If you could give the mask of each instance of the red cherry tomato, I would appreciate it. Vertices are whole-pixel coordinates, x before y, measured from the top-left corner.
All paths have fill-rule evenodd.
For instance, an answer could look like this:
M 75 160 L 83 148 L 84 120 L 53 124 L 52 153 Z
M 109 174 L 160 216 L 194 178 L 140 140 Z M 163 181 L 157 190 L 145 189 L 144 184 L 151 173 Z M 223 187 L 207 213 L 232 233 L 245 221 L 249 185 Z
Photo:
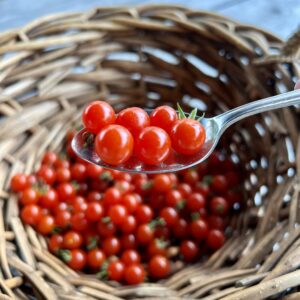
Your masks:
M 210 208 L 211 212 L 215 215 L 222 216 L 226 216 L 228 212 L 229 208 L 227 201 L 222 197 L 215 197 L 211 199 L 210 204 Z
M 188 155 L 196 154 L 201 149 L 204 144 L 206 136 L 204 127 L 198 121 L 190 119 L 183 119 L 177 121 L 173 127 L 170 134 L 174 150 L 181 154 Z
M 154 257 L 152 256 L 158 255 L 167 256 L 167 247 L 168 243 L 163 240 L 158 239 L 154 239 L 149 245 L 147 251 L 147 253 L 149 257 Z
M 198 182 L 195 187 L 195 192 L 197 192 L 201 194 L 205 197 L 209 194 L 210 190 L 208 184 L 202 182 Z
M 100 203 L 96 202 L 90 202 L 89 204 L 88 202 L 87 208 L 85 212 L 86 217 L 88 221 L 93 222 L 99 221 L 103 216 L 104 215 L 104 211 L 103 207 Z
M 85 199 L 81 196 L 76 196 L 72 198 L 71 198 L 69 202 L 70 202 L 72 209 L 72 211 L 74 214 L 80 212 L 85 212 L 87 210 L 88 206 L 88 205 Z
M 123 262 L 125 266 L 129 266 L 133 264 L 139 264 L 141 260 L 141 258 L 138 252 L 135 250 L 129 249 L 131 250 L 128 250 L 124 251 L 121 257 L 121 261 Z
M 187 236 L 188 232 L 188 224 L 186 220 L 182 218 L 179 218 L 174 224 L 172 228 L 174 236 L 178 238 L 183 238 Z
M 58 196 L 57 192 L 53 189 L 49 189 L 49 190 L 45 192 L 46 193 L 41 196 L 39 203 L 42 207 L 49 209 L 55 209 L 59 203 Z
M 126 219 L 128 214 L 126 209 L 125 206 L 119 204 L 115 204 L 117 205 L 114 205 L 109 208 L 108 215 L 110 219 L 113 224 L 118 225 L 122 224 Z
M 154 233 L 152 228 L 147 224 L 143 224 L 139 226 L 138 227 L 136 233 L 136 237 L 139 244 L 143 245 L 147 245 L 148 244 L 152 241 L 154 237 Z
M 74 270 L 79 271 L 83 269 L 86 265 L 87 261 L 86 253 L 83 250 L 79 249 L 75 249 L 70 251 L 70 258 L 66 261 L 68 265 L 68 266 Z
M 42 234 L 45 235 L 47 235 L 51 233 L 55 227 L 55 221 L 53 217 L 49 215 L 46 215 L 42 217 L 37 224 L 37 231 Z
M 87 263 L 89 267 L 95 270 L 99 270 L 103 264 L 106 259 L 106 256 L 103 251 L 97 248 L 89 251 L 87 255 Z
M 205 239 L 207 237 L 209 230 L 207 222 L 201 219 L 199 219 L 191 222 L 189 226 L 189 231 L 192 237 L 196 239 L 197 241 L 201 241 Z
M 152 257 L 148 265 L 150 274 L 153 278 L 158 279 L 164 278 L 169 275 L 170 269 L 170 262 L 166 257 L 159 255 L 155 255 L 157 256 Z
M 145 272 L 144 267 L 140 264 L 133 264 L 126 268 L 125 267 L 124 278 L 127 284 L 131 285 L 135 285 L 139 284 L 143 282 L 145 278 Z
M 109 125 L 101 130 L 99 134 L 95 137 L 95 150 L 98 156 L 106 163 L 113 165 L 118 165 L 123 163 L 127 161 L 132 155 L 134 143 L 133 138 L 130 132 L 126 128 L 119 125 Z
M 61 167 L 56 170 L 56 181 L 60 183 L 64 182 L 68 182 L 71 178 L 71 173 L 69 169 L 64 167 Z
M 166 226 L 171 227 L 175 224 L 179 217 L 177 211 L 172 207 L 164 207 L 160 212 L 159 216 L 165 221 L 166 225 Z
M 57 253 L 63 246 L 63 236 L 59 234 L 54 234 L 56 235 L 51 236 L 48 241 L 48 245 L 49 251 L 53 253 Z
M 111 261 L 108 266 L 107 269 L 108 278 L 111 280 L 117 281 L 121 281 L 122 280 L 124 275 L 125 267 L 123 263 L 117 260 L 113 260 L 115 261 Z
M 102 194 L 96 191 L 92 191 L 88 193 L 87 197 L 87 201 L 90 202 L 99 202 L 102 198 Z
M 71 174 L 72 179 L 77 181 L 79 182 L 83 181 L 86 177 L 86 166 L 84 164 L 80 163 L 76 163 L 70 168 Z
M 12 177 L 10 185 L 11 185 L 11 189 L 15 192 L 20 192 L 24 190 L 29 187 L 30 187 L 28 183 L 28 179 L 26 175 L 24 174 L 19 173 L 17 174 L 16 174 Z
M 100 236 L 100 237 L 104 237 L 104 238 L 108 237 L 112 237 L 115 233 L 116 232 L 116 228 L 114 224 L 110 222 L 107 222 L 99 221 L 97 225 L 97 230 Z
M 86 166 L 86 176 L 92 179 L 94 179 L 99 178 L 102 172 L 103 172 L 103 168 L 101 166 L 89 163 Z
M 165 174 L 158 174 L 160 175 L 156 175 L 153 180 L 153 186 L 156 191 L 161 193 L 165 193 L 172 189 L 173 183 L 169 175 Z
M 142 109 L 138 107 L 132 107 L 123 110 L 119 113 L 116 120 L 116 124 L 123 126 L 129 130 L 133 136 L 137 136 L 141 131 L 141 130 L 150 125 L 150 119 L 147 113 Z
M 181 192 L 179 190 L 173 189 L 169 191 L 168 192 L 166 195 L 166 204 L 171 207 L 177 208 L 178 204 L 179 206 L 182 201 L 183 201 L 183 197 Z
M 120 242 L 116 237 L 108 237 L 103 241 L 102 248 L 103 250 L 106 255 L 109 256 L 115 255 L 119 252 L 121 247 Z
M 78 231 L 83 232 L 88 229 L 88 222 L 85 216 L 85 213 L 83 212 L 76 212 L 71 218 L 71 224 L 73 229 Z
M 126 235 L 123 235 L 120 239 L 121 246 L 123 250 L 131 249 L 135 249 L 136 247 L 136 239 L 134 234 L 130 234 Z
M 156 165 L 161 163 L 165 161 L 168 157 L 170 153 L 171 149 L 171 142 L 169 136 L 163 129 L 153 126 L 149 126 L 142 130 L 138 136 L 135 142 L 135 154 L 143 163 L 151 165 Z
M 36 225 L 41 219 L 43 215 L 40 207 L 34 204 L 30 204 L 23 207 L 21 211 L 21 218 L 25 224 L 34 225 Z
M 85 127 L 88 131 L 94 134 L 98 134 L 99 131 L 106 126 L 114 123 L 115 121 L 115 113 L 113 109 L 108 103 L 101 101 L 95 101 L 87 105 L 83 112 L 82 116 L 82 120 Z
M 82 244 L 83 240 L 82 235 L 79 233 L 75 231 L 68 231 L 63 237 L 63 248 L 71 250 L 74 249 L 80 248 Z
M 151 126 L 155 126 L 159 127 L 163 129 L 167 132 L 169 133 L 174 125 L 178 119 L 177 112 L 172 108 L 168 106 L 160 106 L 153 110 L 150 116 L 150 120 Z
M 210 215 L 207 220 L 208 224 L 210 229 L 217 229 L 223 231 L 225 226 L 223 218 L 222 218 L 218 216 Z
M 181 193 L 183 197 L 183 198 L 187 198 L 192 192 L 192 188 L 189 184 L 185 183 L 180 183 L 177 188 Z
M 130 216 L 127 216 L 125 220 L 120 224 L 120 228 L 122 232 L 128 234 L 134 232 L 136 228 L 137 224 L 136 220 L 133 216 L 129 215 Z
M 147 223 L 151 221 L 153 217 L 153 211 L 150 206 L 143 204 L 138 207 L 135 214 L 136 220 L 141 224 Z
M 38 171 L 36 175 L 46 183 L 50 185 L 51 185 L 55 182 L 56 178 L 56 174 L 54 170 L 50 167 L 45 165 L 42 165 Z
M 71 213 L 67 210 L 59 210 L 55 215 L 55 223 L 59 228 L 64 229 L 68 228 L 70 226 L 71 222 L 71 217 L 72 217 Z
M 198 247 L 196 243 L 190 240 L 183 240 L 180 246 L 180 252 L 183 257 L 184 260 L 188 262 L 193 261 L 197 256 L 199 251 Z
M 129 213 L 134 213 L 137 209 L 139 207 L 140 201 L 140 196 L 138 194 L 134 193 L 129 193 L 131 194 L 127 194 L 122 197 L 121 202 L 126 208 Z
M 112 205 L 119 204 L 121 201 L 122 194 L 121 194 L 120 190 L 113 187 L 112 187 L 108 189 L 107 189 L 104 194 L 104 202 L 106 206 L 110 206 Z
M 39 194 L 35 189 L 31 188 L 27 188 L 21 193 L 20 197 L 20 201 L 22 205 L 36 204 L 39 200 Z
M 193 193 L 189 195 L 187 199 L 186 206 L 190 212 L 196 212 L 203 208 L 205 208 L 206 204 L 205 198 L 203 197 L 201 193 Z
M 68 183 L 60 183 L 56 189 L 59 199 L 59 201 L 66 201 L 66 202 L 70 199 L 75 196 L 75 190 L 72 184 Z
M 183 178 L 184 182 L 189 183 L 187 184 L 193 185 L 197 183 L 199 179 L 199 176 L 196 170 L 192 169 L 188 169 L 188 170 L 184 172 L 184 174 Z
M 216 175 L 212 177 L 211 187 L 213 191 L 218 192 L 226 192 L 228 188 L 228 185 L 226 177 L 222 175 Z
M 207 237 L 206 242 L 209 248 L 213 249 L 211 250 L 216 250 L 222 247 L 225 241 L 224 233 L 219 230 L 215 229 L 212 230 L 210 230 Z
M 42 164 L 49 165 L 54 165 L 58 158 L 57 154 L 55 152 L 49 151 L 45 153 L 42 160 Z

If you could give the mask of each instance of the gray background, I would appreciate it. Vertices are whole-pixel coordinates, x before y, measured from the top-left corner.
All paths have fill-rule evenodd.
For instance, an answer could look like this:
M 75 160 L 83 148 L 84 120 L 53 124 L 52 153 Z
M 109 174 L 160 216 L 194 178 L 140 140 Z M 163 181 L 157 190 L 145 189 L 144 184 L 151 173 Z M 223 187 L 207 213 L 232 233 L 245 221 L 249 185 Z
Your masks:
M 88 10 L 95 6 L 118 5 L 137 5 L 145 3 L 157 3 L 155 4 L 171 3 L 185 5 L 195 9 L 199 9 L 212 10 L 241 21 L 247 23 L 264 28 L 278 35 L 283 38 L 286 38 L 294 32 L 300 23 L 300 0 L 189 0 L 171 0 L 167 1 L 161 0 L 152 1 L 132 0 L 39 0 L 0 0 L 0 31 L 6 30 L 22 26 L 32 20 L 44 15 L 65 11 L 79 11 Z

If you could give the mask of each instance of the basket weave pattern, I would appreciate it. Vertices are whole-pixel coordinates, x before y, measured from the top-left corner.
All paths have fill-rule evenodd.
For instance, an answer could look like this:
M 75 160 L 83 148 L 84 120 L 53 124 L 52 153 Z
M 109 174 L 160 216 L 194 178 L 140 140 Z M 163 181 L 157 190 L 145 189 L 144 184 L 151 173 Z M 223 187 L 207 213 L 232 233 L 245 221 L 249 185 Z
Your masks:
M 269 296 L 282 299 L 299 299 L 300 267 L 300 227 L 294 225 L 300 221 L 300 169 L 299 108 L 284 109 L 249 118 L 230 129 L 220 143 L 238 157 L 244 167 L 247 207 L 244 212 L 232 219 L 233 234 L 223 247 L 205 262 L 184 268 L 165 281 L 136 287 L 121 287 L 100 281 L 90 276 L 77 274 L 48 252 L 45 239 L 20 221 L 17 198 L 8 191 L 10 177 L 17 172 L 30 173 L 38 168 L 40 158 L 46 150 L 60 150 L 67 129 L 79 123 L 82 106 L 87 102 L 98 98 L 107 100 L 118 109 L 130 105 L 153 107 L 163 103 L 174 104 L 179 101 L 186 110 L 196 105 L 212 115 L 253 100 L 293 89 L 292 76 L 299 77 L 299 66 L 293 62 L 291 51 L 287 60 L 280 56 L 281 40 L 269 33 L 251 26 L 244 25 L 212 13 L 171 6 L 145 6 L 136 8 L 98 8 L 86 13 L 60 14 L 39 19 L 22 28 L 0 34 L 0 152 L 0 281 L 1 299 L 28 299 L 32 296 L 42 299 L 94 299 L 117 300 L 126 298 L 205 299 L 263 299 Z

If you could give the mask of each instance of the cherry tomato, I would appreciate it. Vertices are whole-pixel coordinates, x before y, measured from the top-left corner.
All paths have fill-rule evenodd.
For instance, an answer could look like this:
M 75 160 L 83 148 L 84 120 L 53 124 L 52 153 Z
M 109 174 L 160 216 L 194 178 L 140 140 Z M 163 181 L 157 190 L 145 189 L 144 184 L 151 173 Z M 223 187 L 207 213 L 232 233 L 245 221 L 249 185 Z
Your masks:
M 166 240 L 168 240 L 170 237 L 170 231 L 168 227 L 164 226 L 157 226 L 155 229 L 155 233 L 154 231 L 155 238 Z
M 75 196 L 75 190 L 72 184 L 68 183 L 60 183 L 56 189 L 59 199 L 59 201 L 67 201 L 71 198 Z
M 113 187 L 107 189 L 104 194 L 104 201 L 105 205 L 109 206 L 112 205 L 119 204 L 121 201 L 122 194 L 121 194 L 120 190 L 117 189 Z
M 209 194 L 210 190 L 208 184 L 202 182 L 198 182 L 195 187 L 195 192 L 197 192 L 201 194 L 205 197 Z
M 103 172 L 103 168 L 101 166 L 89 163 L 86 166 L 86 176 L 92 179 L 99 178 L 102 172 Z
M 222 247 L 225 241 L 225 239 L 224 235 L 222 231 L 215 229 L 211 229 L 213 230 L 210 230 L 207 236 L 206 242 L 209 248 L 216 250 Z
M 115 204 L 117 205 L 114 205 L 109 208 L 108 215 L 109 216 L 112 223 L 116 225 L 119 225 L 123 223 L 126 219 L 128 214 L 126 209 L 125 206 L 119 204 Z
M 53 217 L 49 215 L 46 215 L 42 217 L 37 224 L 37 231 L 42 234 L 45 235 L 47 235 L 51 233 L 55 227 L 55 221 Z
M 143 204 L 138 207 L 135 214 L 136 219 L 140 224 L 147 223 L 151 221 L 153 217 L 153 211 L 150 206 Z
M 65 229 L 69 227 L 71 223 L 71 217 L 72 217 L 71 213 L 67 210 L 60 210 L 62 211 L 58 211 L 55 216 L 55 224 L 60 228 Z
M 139 195 L 135 193 L 129 193 L 131 194 L 127 194 L 122 197 L 121 202 L 126 208 L 129 213 L 134 213 L 137 209 L 139 205 L 141 200 Z
M 138 136 L 135 142 L 135 154 L 143 163 L 151 165 L 156 165 L 161 163 L 165 161 L 168 157 L 170 153 L 171 149 L 171 142 L 169 136 L 163 129 L 154 126 L 150 126 L 143 129 Z
M 48 209 L 52 209 L 56 208 L 59 202 L 58 197 L 58 196 L 57 192 L 53 189 L 50 189 L 46 191 L 45 194 L 42 195 L 39 202 L 41 206 Z
M 37 179 L 35 175 L 31 174 L 27 176 L 27 179 L 28 187 L 31 187 L 37 183 Z
M 116 118 L 115 113 L 112 107 L 107 103 L 103 101 L 94 101 L 87 105 L 83 112 L 82 116 L 82 120 L 85 127 L 88 131 L 94 134 L 98 134 L 99 131 L 106 126 L 114 123 Z
M 125 267 L 124 278 L 127 284 L 132 285 L 136 285 L 142 283 L 145 279 L 145 272 L 144 267 L 140 264 L 133 264 L 126 268 Z
M 166 203 L 166 198 L 165 194 L 161 194 L 154 192 L 152 192 L 150 196 L 149 194 L 148 204 L 151 208 L 153 210 L 158 211 L 165 207 Z
M 222 218 L 218 216 L 210 215 L 207 220 L 208 224 L 210 229 L 217 229 L 223 231 L 225 226 L 224 223 L 224 222 L 223 218 Z
M 229 192 L 228 190 L 226 194 L 225 192 L 224 198 L 225 197 L 228 203 L 229 207 L 233 207 L 235 203 L 241 204 L 242 200 L 242 198 L 243 198 L 241 193 L 235 191 L 229 190 Z
M 240 177 L 238 173 L 234 171 L 229 171 L 231 172 L 227 172 L 224 177 L 225 177 L 227 182 L 227 186 L 230 188 L 235 188 L 238 184 L 239 186 L 240 181 Z
M 148 244 L 152 241 L 154 237 L 154 233 L 152 228 L 147 224 L 141 224 L 143 225 L 139 225 L 136 232 L 136 238 L 139 244 L 143 245 L 147 245 Z
M 90 202 L 99 202 L 102 198 L 102 194 L 96 191 L 92 191 L 88 193 L 87 197 L 87 201 Z
M 131 249 L 135 249 L 136 247 L 136 239 L 134 234 L 130 234 L 126 235 L 123 235 L 120 239 L 121 246 L 123 250 Z
M 70 181 L 71 177 L 71 173 L 69 169 L 64 167 L 61 167 L 56 170 L 56 181 L 59 183 L 66 182 Z
M 101 250 L 97 248 L 90 250 L 87 254 L 87 263 L 89 267 L 95 270 L 99 270 L 103 264 L 106 259 L 106 257 L 105 253 Z
M 119 239 L 118 239 L 115 237 L 108 237 L 103 241 L 102 248 L 103 250 L 106 255 L 109 256 L 115 255 L 119 252 L 121 247 Z
M 82 235 L 79 233 L 75 231 L 68 231 L 63 237 L 63 247 L 66 249 L 72 250 L 73 249 L 80 248 L 82 244 L 83 240 Z
M 152 256 L 158 255 L 167 256 L 167 245 L 168 245 L 166 241 L 158 239 L 154 239 L 149 245 L 147 251 L 147 253 L 149 257 L 154 257 Z
M 99 221 L 103 216 L 104 214 L 104 210 L 101 204 L 97 202 L 90 202 L 87 206 L 87 208 L 85 214 L 85 215 L 88 220 L 88 221 L 93 222 Z
M 85 213 L 83 212 L 77 212 L 79 213 L 75 213 L 71 218 L 71 224 L 73 229 L 78 231 L 83 232 L 88 229 L 88 222 L 85 216 Z
M 172 207 L 165 207 L 160 211 L 159 216 L 165 221 L 166 225 L 166 226 L 171 227 L 175 224 L 178 219 L 178 214 L 176 210 Z
M 132 185 L 128 182 L 123 180 L 119 180 L 115 182 L 114 187 L 120 191 L 123 195 L 132 191 Z
M 187 236 L 188 232 L 188 224 L 186 220 L 182 218 L 179 218 L 174 224 L 172 228 L 174 236 L 178 238 L 183 238 Z
M 27 224 L 32 225 L 36 225 L 41 219 L 43 215 L 40 207 L 34 204 L 30 204 L 23 207 L 21 211 L 21 217 L 24 223 Z
M 31 188 L 27 188 L 21 193 L 20 197 L 20 201 L 22 205 L 35 204 L 39 201 L 39 195 L 37 191 L 35 189 Z
M 165 278 L 169 274 L 170 270 L 170 261 L 165 257 L 161 255 L 154 255 L 156 256 L 152 257 L 148 265 L 150 275 L 154 278 L 157 279 Z
M 50 185 L 51 185 L 55 182 L 56 178 L 56 174 L 52 168 L 45 165 L 42 165 L 38 171 L 36 175 L 46 183 Z
M 180 252 L 183 257 L 184 260 L 188 262 L 193 261 L 197 256 L 199 251 L 198 247 L 196 243 L 190 240 L 185 240 L 181 242 L 180 248 Z
M 63 169 L 69 169 L 70 165 L 70 162 L 67 160 L 62 158 L 58 158 L 54 164 L 54 166 L 57 170 L 62 168 Z
M 192 169 L 188 169 L 188 170 L 184 172 L 184 174 L 183 178 L 184 182 L 189 183 L 187 184 L 193 185 L 197 183 L 199 179 L 199 176 L 196 170 Z
M 83 269 L 86 265 L 87 261 L 86 253 L 83 250 L 79 249 L 74 249 L 70 251 L 70 258 L 66 261 L 69 267 L 73 269 L 74 270 L 79 271 Z
M 99 221 L 97 225 L 97 230 L 101 237 L 111 237 L 115 234 L 116 230 L 116 228 L 114 224 L 110 222 L 107 222 Z
M 126 172 L 119 172 L 118 174 L 114 174 L 116 175 L 114 176 L 116 180 L 130 182 L 128 183 L 132 182 L 132 175 Z
M 53 210 L 55 214 L 56 214 L 61 211 L 68 210 L 69 210 L 69 205 L 65 202 L 59 202 L 59 203 L 55 209 Z
M 136 220 L 132 215 L 128 215 L 125 220 L 121 223 L 120 228 L 122 231 L 122 232 L 127 234 L 131 233 L 135 231 L 137 225 Z
M 123 279 L 125 268 L 124 264 L 118 260 L 114 260 L 110 262 L 107 268 L 108 279 L 116 281 L 120 281 Z
M 205 239 L 207 237 L 209 230 L 207 222 L 201 219 L 197 219 L 197 220 L 192 221 L 189 226 L 189 231 L 192 237 L 196 239 L 197 241 L 201 241 Z
M 109 125 L 101 130 L 99 134 L 95 137 L 95 150 L 100 159 L 106 163 L 113 165 L 118 165 L 123 163 L 129 160 L 132 155 L 134 143 L 133 138 L 130 132 L 126 128 L 119 125 Z
M 138 107 L 132 107 L 123 110 L 119 113 L 117 118 L 116 120 L 116 124 L 123 126 L 129 130 L 133 136 L 137 136 L 142 130 L 150 125 L 150 119 L 147 113 L 142 109 Z
M 181 119 L 183 120 L 178 120 L 172 128 L 170 135 L 172 141 L 172 145 L 175 151 L 182 154 L 187 155 L 191 155 L 195 154 L 200 151 L 200 150 L 204 144 L 206 136 L 204 127 L 198 121 L 190 119 Z
M 228 185 L 226 177 L 222 175 L 216 175 L 212 177 L 211 187 L 213 191 L 218 192 L 226 192 L 228 188 Z
M 48 247 L 51 253 L 57 253 L 63 246 L 63 236 L 59 234 L 54 234 L 56 235 L 51 236 L 48 241 Z
M 183 198 L 187 198 L 192 192 L 192 188 L 189 184 L 185 183 L 180 183 L 177 188 L 178 190 L 179 191 L 180 191 L 183 197 Z
M 42 160 L 42 164 L 49 165 L 54 165 L 58 158 L 57 154 L 55 152 L 49 151 L 45 153 Z
M 173 189 L 169 191 L 168 191 L 166 195 L 166 204 L 171 207 L 178 208 L 176 207 L 180 206 L 180 203 L 182 203 L 183 199 L 182 193 L 179 190 Z
M 161 193 L 165 193 L 172 189 L 173 183 L 169 175 L 165 174 L 160 174 L 155 176 L 153 182 L 153 186 L 156 191 Z
M 85 199 L 81 196 L 76 196 L 72 198 L 69 201 L 71 205 L 73 213 L 84 212 L 87 210 L 88 206 L 88 205 Z
M 17 174 L 16 174 L 12 177 L 10 185 L 11 185 L 11 189 L 15 192 L 20 192 L 24 190 L 29 187 L 30 187 L 28 183 L 28 179 L 26 175 L 24 174 L 19 173 Z
M 125 266 L 129 266 L 133 264 L 139 264 L 141 260 L 141 258 L 138 252 L 135 250 L 129 249 L 131 250 L 128 250 L 124 251 L 121 257 L 121 260 Z
M 167 132 L 170 133 L 171 129 L 178 119 L 177 112 L 172 108 L 168 106 L 160 106 L 153 110 L 150 116 L 150 120 L 151 126 L 155 126 L 159 127 L 163 129 Z
M 188 196 L 186 206 L 190 212 L 196 212 L 203 208 L 205 208 L 206 204 L 205 198 L 203 197 L 201 193 L 193 193 Z
M 228 212 L 229 208 L 227 201 L 222 197 L 215 197 L 211 199 L 210 204 L 210 208 L 211 212 L 215 215 L 222 216 L 226 216 Z
M 86 166 L 84 164 L 80 163 L 76 163 L 70 168 L 71 174 L 72 179 L 78 181 L 78 182 L 82 182 L 86 177 Z

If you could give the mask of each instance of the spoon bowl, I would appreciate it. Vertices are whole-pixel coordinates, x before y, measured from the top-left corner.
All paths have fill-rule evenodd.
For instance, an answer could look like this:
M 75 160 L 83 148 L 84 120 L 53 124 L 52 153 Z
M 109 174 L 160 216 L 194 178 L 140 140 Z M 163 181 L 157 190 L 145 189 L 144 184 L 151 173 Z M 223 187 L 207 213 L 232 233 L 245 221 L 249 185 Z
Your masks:
M 78 132 L 74 137 L 71 145 L 75 153 L 84 160 L 104 167 L 110 169 L 133 173 L 141 173 L 154 174 L 181 171 L 181 170 L 192 167 L 202 162 L 209 157 L 215 148 L 221 136 L 228 127 L 240 120 L 252 115 L 271 110 L 294 105 L 300 104 L 300 90 L 294 91 L 271 97 L 249 103 L 233 109 L 212 118 L 203 118 L 201 122 L 205 129 L 206 133 L 206 139 L 204 144 L 200 151 L 194 155 L 183 155 L 172 151 L 167 160 L 160 164 L 155 166 L 143 164 L 142 162 L 133 157 L 125 163 L 115 166 L 107 164 L 100 159 L 94 150 L 94 145 L 91 143 L 87 143 L 87 130 L 85 129 Z

